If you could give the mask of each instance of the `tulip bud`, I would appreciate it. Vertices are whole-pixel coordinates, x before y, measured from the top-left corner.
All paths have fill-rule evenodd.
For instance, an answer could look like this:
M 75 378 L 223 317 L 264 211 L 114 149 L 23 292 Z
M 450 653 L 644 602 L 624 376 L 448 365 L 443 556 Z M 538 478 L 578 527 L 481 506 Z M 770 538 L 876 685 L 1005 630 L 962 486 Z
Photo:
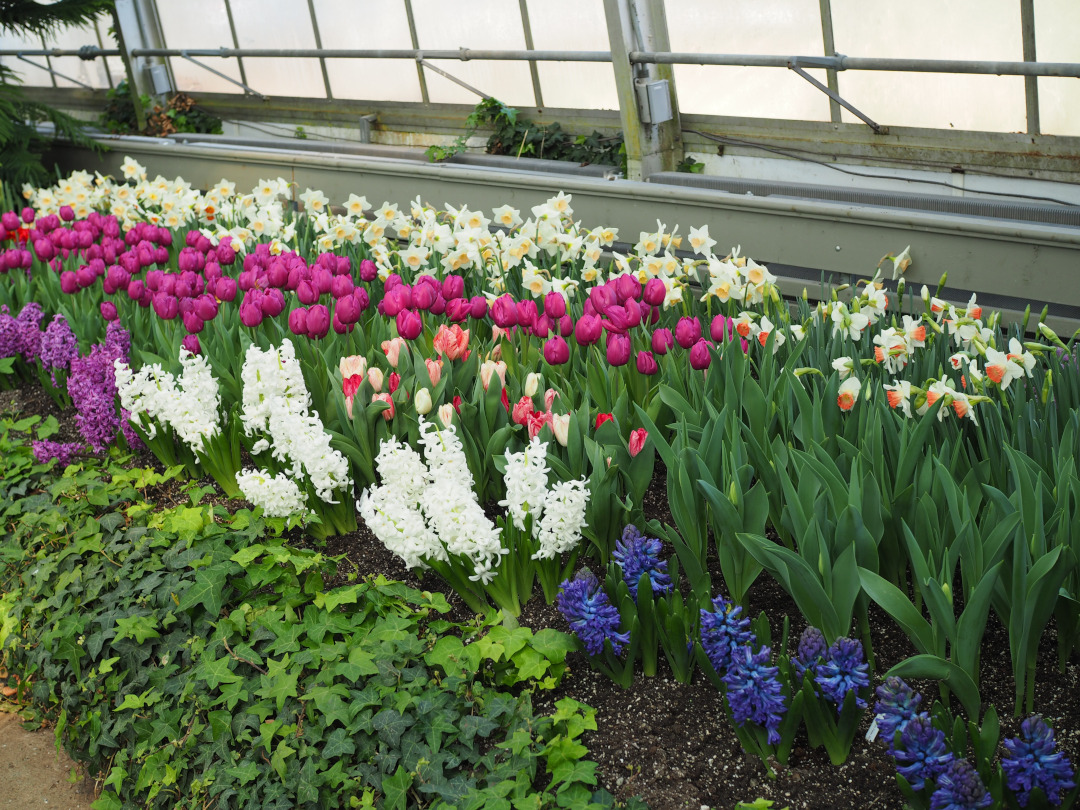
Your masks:
M 107 321 L 114 321 L 118 319 L 118 314 L 117 309 L 114 303 L 108 301 L 101 303 L 100 308 L 102 317 Z
M 569 427 L 571 416 L 570 414 L 554 414 L 552 417 L 551 427 L 557 442 L 563 447 L 567 446 Z
M 540 383 L 540 376 L 534 372 L 530 372 L 527 376 L 524 388 L 524 393 L 526 397 L 530 398 L 534 397 L 539 389 Z
M 501 328 L 507 329 L 517 324 L 518 320 L 518 308 L 514 303 L 512 297 L 508 295 L 504 295 L 495 300 L 491 305 L 491 317 L 493 322 Z
M 554 290 L 546 294 L 544 301 L 544 313 L 554 321 L 558 320 L 564 316 L 567 312 L 566 301 L 562 293 Z
M 578 344 L 583 346 L 587 346 L 592 344 L 599 340 L 602 330 L 601 320 L 598 316 L 592 315 L 583 315 L 577 322 L 575 329 L 575 338 Z
M 193 355 L 197 355 L 201 354 L 201 346 L 198 336 L 194 334 L 188 334 L 182 341 L 182 347 Z
M 636 364 L 638 372 L 646 376 L 656 375 L 659 371 L 659 366 L 652 353 L 645 351 L 638 352 Z
M 430 392 L 427 387 L 417 390 L 415 397 L 415 407 L 418 414 L 425 415 L 431 411 L 432 407 L 432 401 Z
M 443 281 L 441 287 L 441 293 L 444 299 L 448 302 L 462 298 L 464 291 L 464 281 L 462 277 L 454 275 L 449 275 Z
M 452 423 L 454 412 L 454 407 L 450 404 L 445 404 L 440 406 L 437 412 L 438 418 L 444 428 L 448 428 Z M 417 398 L 419 402 L 419 393 Z
M 629 360 L 632 349 L 630 338 L 625 335 L 616 333 L 609 333 L 607 341 L 607 349 L 606 353 L 609 364 L 616 366 L 621 366 L 626 364 Z
M 646 428 L 640 428 L 632 431 L 630 435 L 628 444 L 630 456 L 635 457 L 639 454 L 644 447 L 648 434 Z
M 376 393 L 381 392 L 384 380 L 384 375 L 381 369 L 373 367 L 368 369 L 367 375 L 368 381 L 372 388 Z
M 404 310 L 398 313 L 396 320 L 397 329 L 400 336 L 408 341 L 417 338 L 421 333 L 423 329 L 423 323 L 421 317 L 417 312 L 409 310 Z M 423 285 L 425 289 L 429 289 L 427 285 Z
M 324 305 L 315 305 L 310 308 L 308 312 L 307 319 L 308 335 L 319 340 L 328 334 L 331 323 L 331 319 L 329 309 Z
M 441 378 L 441 369 L 442 371 L 441 361 L 434 360 L 429 358 L 430 359 L 425 359 L 425 364 L 432 386 L 437 386 Z
M 651 340 L 653 352 L 659 355 L 665 355 L 674 345 L 674 338 L 670 330 L 666 328 L 660 328 L 653 332 Z
M 702 339 L 702 332 L 700 323 L 697 318 L 681 317 L 677 323 L 675 333 L 675 340 L 683 349 L 689 349 Z
M 545 361 L 551 365 L 558 365 L 565 364 L 569 359 L 569 347 L 565 340 L 560 336 L 556 336 L 545 342 L 543 349 Z

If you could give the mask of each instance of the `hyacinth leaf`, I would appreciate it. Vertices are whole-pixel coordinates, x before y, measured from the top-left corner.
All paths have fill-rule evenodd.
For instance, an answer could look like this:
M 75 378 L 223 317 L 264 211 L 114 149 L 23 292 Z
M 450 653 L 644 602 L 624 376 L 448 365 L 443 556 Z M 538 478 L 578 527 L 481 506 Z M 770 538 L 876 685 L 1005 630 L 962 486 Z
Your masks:
M 937 639 L 931 626 L 901 590 L 874 572 L 860 567 L 858 571 L 862 590 L 880 607 L 902 628 L 917 650 L 926 654 L 945 655 L 944 638 Z
M 898 663 L 886 673 L 885 677 L 894 676 L 909 679 L 917 679 L 922 678 L 942 681 L 960 701 L 969 718 L 975 718 L 979 716 L 980 697 L 978 688 L 970 676 L 956 664 L 935 655 L 920 654 Z
M 952 656 L 954 661 L 978 683 L 978 670 L 979 652 L 989 612 L 991 599 L 1004 563 L 999 562 L 985 574 L 978 586 L 968 598 L 956 627 L 956 636 L 952 643 Z
M 997 749 L 1000 736 L 1000 722 L 995 708 L 991 704 L 983 717 L 981 727 L 973 721 L 968 722 L 968 734 L 974 750 L 976 766 L 985 779 L 990 769 L 991 762 Z

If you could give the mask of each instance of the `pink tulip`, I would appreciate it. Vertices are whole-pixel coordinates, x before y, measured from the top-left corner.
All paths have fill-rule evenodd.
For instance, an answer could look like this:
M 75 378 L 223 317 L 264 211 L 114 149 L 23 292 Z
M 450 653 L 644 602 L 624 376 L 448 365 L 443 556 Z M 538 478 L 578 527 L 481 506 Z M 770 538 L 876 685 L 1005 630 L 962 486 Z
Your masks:
M 389 409 L 382 412 L 382 415 L 385 421 L 391 421 L 395 414 L 395 408 L 393 400 L 389 393 L 378 393 L 373 395 L 372 402 L 383 402 L 389 405 Z
M 470 335 L 470 330 L 464 330 L 456 324 L 450 327 L 440 325 L 433 342 L 433 348 L 438 352 L 444 354 L 451 361 L 463 358 L 468 355 L 468 346 Z
M 424 360 L 432 386 L 437 386 L 441 378 L 441 372 L 442 368 L 441 364 L 441 360 L 437 361 L 429 358 Z
M 529 416 L 533 413 L 534 409 L 532 400 L 526 396 L 522 396 L 520 400 L 513 406 L 511 414 L 512 420 L 515 424 L 522 425 L 526 424 Z
M 644 447 L 648 434 L 647 430 L 643 428 L 639 428 L 632 431 L 629 438 L 629 450 L 631 457 L 636 457 Z
M 382 342 L 381 347 L 387 357 L 389 364 L 394 368 L 398 368 L 400 352 L 406 345 L 405 340 L 401 337 L 396 337 L 390 340 Z

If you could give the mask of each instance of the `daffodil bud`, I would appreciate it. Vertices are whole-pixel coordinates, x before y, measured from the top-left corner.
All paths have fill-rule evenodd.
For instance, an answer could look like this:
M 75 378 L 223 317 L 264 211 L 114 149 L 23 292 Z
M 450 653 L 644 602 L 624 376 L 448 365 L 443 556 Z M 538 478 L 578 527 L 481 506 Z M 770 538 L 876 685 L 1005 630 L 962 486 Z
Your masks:
M 936 295 L 940 295 L 946 284 L 947 277 L 947 273 L 943 273 L 939 281 L 937 290 Z
M 923 284 L 920 295 L 924 303 L 928 304 L 930 299 L 930 293 L 928 287 Z
M 530 398 L 534 397 L 538 390 L 540 385 L 540 378 L 538 374 L 534 372 L 530 372 L 527 376 L 524 388 L 524 395 Z
M 1049 399 L 1050 392 L 1052 385 L 1052 369 L 1047 368 L 1041 394 L 1041 400 L 1044 405 L 1046 405 Z
M 415 397 L 415 407 L 418 414 L 425 415 L 431 411 L 433 405 L 429 389 L 425 387 L 418 390 Z
M 1047 339 L 1054 342 L 1059 342 L 1059 338 L 1054 330 L 1049 327 L 1044 321 L 1039 321 L 1038 328 L 1039 332 Z
M 897 284 L 897 294 L 899 298 L 903 297 L 906 285 L 904 278 L 900 278 Z
M 1025 309 L 1023 317 L 1021 323 L 1021 334 L 1026 335 L 1031 312 L 1031 307 L 1029 303 Z

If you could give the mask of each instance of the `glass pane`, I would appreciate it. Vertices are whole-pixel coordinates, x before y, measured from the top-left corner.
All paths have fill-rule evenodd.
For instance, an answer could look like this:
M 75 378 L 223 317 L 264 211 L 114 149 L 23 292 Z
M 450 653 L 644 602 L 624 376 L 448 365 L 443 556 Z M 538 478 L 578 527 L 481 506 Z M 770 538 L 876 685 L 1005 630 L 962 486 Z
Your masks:
M 83 60 L 76 57 L 58 57 L 51 60 L 53 68 L 93 88 L 109 88 L 107 66 L 102 58 L 91 60 Z M 98 46 L 98 40 L 95 28 L 91 25 L 84 28 L 67 28 L 46 39 L 48 47 L 67 49 L 76 49 L 87 45 Z M 77 87 L 76 83 L 57 77 L 57 87 Z M 44 56 L 33 60 L 44 62 Z
M 1073 0 L 1035 0 L 1036 55 L 1040 61 L 1080 63 L 1080 41 L 1075 34 L 1080 28 L 1080 5 Z M 1044 133 L 1062 135 L 1080 135 L 1080 79 L 1070 78 L 1039 78 L 1039 91 L 1041 128 Z
M 52 79 L 47 71 L 37 68 L 14 56 L 0 57 L 0 62 L 17 74 L 25 86 L 52 86 Z M 7 31 L 0 31 L 0 49 L 42 49 L 41 41 L 21 37 Z M 44 56 L 27 56 L 31 61 L 42 65 L 48 64 Z
M 866 15 L 866 3 L 859 0 L 832 0 L 836 50 L 851 56 L 934 59 L 1023 60 L 1019 5 L 1015 0 L 982 0 L 978 3 L 943 3 L 938 0 L 907 0 L 903 3 L 875 4 L 875 14 Z M 1025 127 L 1024 81 L 1018 77 L 850 71 L 839 74 L 840 94 L 876 121 L 895 125 L 999 131 L 1022 131 Z M 844 120 L 857 121 L 846 110 Z
M 666 10 L 671 47 L 675 52 L 798 55 L 815 55 L 824 53 L 818 0 L 760 0 L 751 4 L 734 0 L 679 0 L 667 3 Z M 804 80 L 784 68 L 762 68 L 675 66 L 675 79 L 680 109 L 686 113 L 813 120 L 829 120 L 828 98 Z M 824 74 L 815 73 L 816 78 L 824 82 Z
M 315 0 L 316 17 L 323 47 L 330 49 L 412 49 L 404 3 L 370 4 L 361 5 L 352 0 Z M 414 102 L 422 100 L 417 72 L 414 62 L 403 60 L 328 59 L 326 63 L 334 98 Z
M 159 15 L 166 47 L 177 49 L 212 49 L 234 47 L 223 0 L 186 0 L 184 4 L 158 2 Z M 171 58 L 169 62 L 179 90 L 195 94 L 202 92 L 225 93 L 243 93 L 240 87 L 183 58 Z M 240 80 L 238 60 L 212 57 L 196 57 L 200 61 L 235 79 Z
M 240 48 L 311 49 L 316 47 L 307 3 L 296 0 L 230 0 Z M 280 97 L 286 96 L 325 97 L 325 88 L 318 58 L 244 58 L 245 68 L 249 86 L 269 96 Z
M 610 48 L 602 2 L 583 3 L 578 0 L 528 0 L 528 8 L 535 49 L 582 50 L 606 51 Z M 569 63 L 539 62 L 538 69 L 545 106 L 554 108 L 618 109 L 618 100 L 612 65 L 605 63 Z
M 413 0 L 412 5 L 420 49 L 455 50 L 461 48 L 511 50 L 523 50 L 525 46 L 518 5 L 507 0 L 471 0 L 467 5 L 468 13 L 462 13 L 466 4 L 448 3 L 443 0 Z M 531 106 L 534 102 L 528 63 L 522 62 L 432 60 L 440 69 L 507 104 L 518 106 Z M 480 101 L 480 96 L 431 71 L 426 71 L 430 102 L 474 105 Z

